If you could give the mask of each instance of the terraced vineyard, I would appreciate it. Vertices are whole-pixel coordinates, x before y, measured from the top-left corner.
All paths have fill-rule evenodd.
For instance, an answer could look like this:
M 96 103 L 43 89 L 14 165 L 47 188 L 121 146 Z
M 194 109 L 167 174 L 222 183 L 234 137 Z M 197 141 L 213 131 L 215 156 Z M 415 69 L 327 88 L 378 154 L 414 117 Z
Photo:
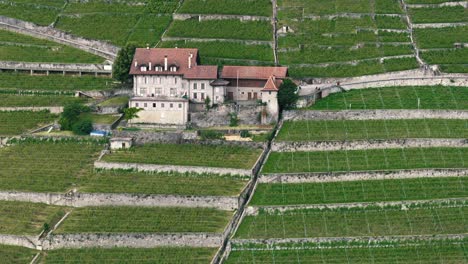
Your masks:
M 290 74 L 294 77 L 335 77 L 356 76 L 415 69 L 425 64 L 439 65 L 442 72 L 467 72 L 466 62 L 468 55 L 462 45 L 466 42 L 467 12 L 462 1 L 449 6 L 439 5 L 443 3 L 388 0 L 357 1 L 341 0 L 324 2 L 316 0 L 298 1 L 280 0 L 275 7 L 268 1 L 237 0 L 233 1 L 209 1 L 195 0 L 177 1 L 148 1 L 110 2 L 99 0 L 85 2 L 56 0 L 40 2 L 9 0 L 2 4 L 0 15 L 16 18 L 42 25 L 50 25 L 78 36 L 105 41 L 121 47 L 132 41 L 140 46 L 181 47 L 200 48 L 203 64 L 243 64 L 270 65 L 276 63 L 290 66 Z M 276 21 L 275 27 L 271 22 Z
M 94 91 L 107 90 L 115 88 L 114 82 L 112 79 L 108 78 L 89 76 L 73 76 L 53 75 L 46 76 L 42 75 L 33 75 L 21 73 L 1 72 L 0 75 L 0 89 L 5 90 L 9 93 L 13 91 L 19 92 L 26 91 L 57 92 L 63 92 L 72 95 L 72 92 L 77 91 Z
M 412 110 L 401 111 L 399 118 L 386 113 L 386 106 L 391 109 L 404 109 L 407 104 L 400 98 L 405 98 L 409 101 L 419 95 L 432 96 L 433 101 L 424 105 L 423 109 L 438 109 L 448 112 L 452 109 L 465 109 L 462 99 L 466 92 L 464 88 L 436 87 L 392 87 L 357 90 L 334 94 L 317 102 L 311 109 L 331 109 L 328 117 L 317 112 L 306 115 L 303 110 L 287 113 L 272 144 L 272 149 L 260 175 L 254 193 L 232 240 L 225 263 L 340 263 L 344 262 L 401 263 L 423 262 L 446 263 L 466 263 L 466 226 L 465 219 L 468 215 L 466 204 L 466 167 L 468 154 L 466 145 L 467 121 L 463 111 L 452 112 L 451 119 L 431 119 L 424 116 L 438 111 L 422 111 L 420 120 L 409 117 Z M 406 147 L 406 142 L 432 142 L 432 146 Z M 427 93 L 437 89 L 452 93 L 438 97 Z M 459 144 L 442 147 L 442 140 L 455 139 Z M 359 110 L 349 110 L 349 101 Z M 381 109 L 379 113 L 369 110 L 365 116 L 366 109 Z M 334 119 L 329 116 L 341 114 L 341 118 Z
M 42 125 L 46 125 L 52 123 L 57 119 L 58 115 L 51 114 L 47 111 L 38 112 L 24 111 L 16 111 L 12 112 L 6 111 L 0 111 L 0 136 L 10 136 L 19 135 L 23 133 L 27 132 L 33 129 L 38 128 Z
M 98 56 L 87 53 L 75 48 L 73 48 L 50 41 L 35 38 L 3 30 L 0 30 L 0 60 L 5 61 L 41 62 L 76 63 L 102 63 L 104 60 Z
M 93 169 L 93 163 L 104 146 L 102 142 L 85 139 L 56 140 L 27 139 L 19 141 L 13 140 L 10 145 L 0 149 L 0 159 L 6 169 L 0 173 L 2 192 L 22 191 L 32 193 L 36 198 L 29 202 L 8 201 L 0 203 L 2 229 L 0 233 L 16 236 L 21 241 L 25 235 L 34 237 L 33 242 L 38 240 L 56 245 L 39 253 L 38 258 L 45 263 L 60 263 L 64 258 L 73 257 L 79 262 L 99 259 L 105 262 L 113 262 L 115 256 L 128 255 L 128 259 L 147 261 L 151 263 L 162 261 L 169 262 L 187 261 L 191 263 L 206 263 L 215 257 L 228 226 L 238 206 L 240 196 L 249 182 L 250 176 L 220 175 L 216 173 L 179 172 L 148 172 L 128 170 Z M 232 147 L 196 145 L 159 145 L 155 146 L 147 145 L 146 149 L 164 150 L 161 155 L 176 157 L 174 153 L 187 152 L 198 158 L 200 154 L 208 165 L 221 158 L 238 156 L 238 163 L 251 169 L 262 151 L 245 147 L 237 149 Z M 41 197 L 57 197 L 69 198 L 48 200 L 54 205 L 44 205 Z M 13 257 L 20 259 L 31 250 L 18 250 Z M 110 249 L 99 249 L 101 243 L 113 243 L 117 246 Z M 168 159 L 166 163 L 177 169 L 177 159 Z M 74 249 L 73 243 L 86 243 L 87 248 Z M 38 237 L 43 230 L 51 233 Z M 126 159 L 128 163 L 132 159 L 124 156 L 119 161 Z M 128 151 L 138 153 L 139 148 Z M 204 153 L 218 154 L 209 157 Z M 71 243 L 69 248 L 61 243 Z M 245 165 L 239 161 L 245 158 Z M 79 194 L 71 195 L 70 190 Z M 219 165 L 230 167 L 228 163 Z M 235 154 L 239 149 L 241 153 Z
M 353 90 L 343 93 L 335 93 L 319 101 L 309 108 L 313 110 L 338 110 L 379 109 L 457 109 L 464 110 L 468 109 L 468 89 L 465 87 L 426 86 L 425 86 L 417 87 L 393 87 L 369 89 L 363 89 Z
M 253 137 L 256 142 L 224 143 L 183 139 L 184 144 L 154 143 L 140 144 L 152 132 L 165 133 L 164 129 L 150 129 L 129 150 L 110 150 L 108 140 L 46 132 L 30 135 L 30 131 L 58 121 L 58 115 L 45 111 L 0 111 L 0 236 L 1 263 L 404 263 L 467 263 L 468 171 L 468 93 L 466 76 L 446 73 L 468 73 L 468 19 L 466 1 L 418 0 L 133 0 L 120 1 L 94 0 L 2 0 L 0 4 L 0 62 L 0 105 L 3 109 L 23 107 L 60 107 L 71 102 L 92 103 L 94 109 L 94 100 L 73 97 L 77 91 L 106 94 L 106 100 L 97 99 L 95 108 L 125 106 L 128 102 L 124 85 L 100 75 L 109 73 L 109 65 L 119 48 L 131 43 L 141 47 L 187 47 L 200 49 L 200 64 L 235 65 L 281 65 L 289 67 L 289 75 L 299 82 L 305 98 L 314 94 L 315 105 L 283 114 L 276 134 Z M 69 67 L 101 70 L 97 72 L 58 71 L 15 68 L 23 62 L 64 64 Z M 112 124 L 118 116 L 91 113 L 80 116 L 102 124 Z M 134 135 L 131 128 L 125 131 L 116 128 L 113 134 Z M 360 89 L 371 85 L 386 86 L 390 81 L 395 87 Z M 365 76 L 389 72 L 383 78 Z M 328 95 L 326 89 L 346 91 Z M 32 22 L 41 28 L 8 18 Z
M 156 144 L 149 144 L 135 148 L 129 151 L 120 151 L 104 156 L 103 160 L 110 162 L 127 162 L 153 164 L 157 164 L 195 166 L 221 167 L 247 169 L 251 169 L 257 160 L 261 152 L 260 150 L 242 147 L 192 145 Z M 212 157 L 206 160 L 207 155 Z

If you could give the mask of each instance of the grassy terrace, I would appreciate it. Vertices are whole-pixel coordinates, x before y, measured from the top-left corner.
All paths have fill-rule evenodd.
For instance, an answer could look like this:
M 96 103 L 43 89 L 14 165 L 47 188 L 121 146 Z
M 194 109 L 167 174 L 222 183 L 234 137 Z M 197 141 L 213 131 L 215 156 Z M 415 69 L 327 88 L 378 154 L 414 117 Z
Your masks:
M 249 63 L 249 60 L 254 60 L 268 64 L 273 64 L 273 51 L 270 45 L 247 45 L 239 43 L 233 43 L 216 41 L 208 42 L 184 41 L 166 41 L 160 43 L 160 47 L 172 48 L 176 46 L 180 48 L 198 48 L 201 55 L 200 59 L 202 64 L 218 64 L 222 63 L 237 64 Z
M 170 23 L 172 18 L 168 15 L 161 16 L 141 13 L 126 13 L 127 9 L 117 12 L 113 13 L 106 10 L 104 13 L 95 13 L 83 14 L 78 17 L 68 16 L 64 16 L 60 17 L 56 26 L 58 28 L 76 35 L 82 36 L 87 38 L 107 41 L 118 46 L 123 46 L 127 43 L 134 42 L 143 48 L 147 43 L 153 46 L 158 42 L 162 34 Z M 81 14 L 82 10 L 71 10 L 67 8 L 68 12 L 73 12 L 73 14 Z M 102 5 L 110 7 L 117 4 L 102 3 Z M 82 3 L 78 3 L 74 5 L 87 5 Z M 114 26 L 109 27 L 110 23 Z
M 326 183 L 274 184 L 259 184 L 250 205 L 255 206 L 286 205 L 318 204 L 337 203 L 374 202 L 412 200 L 422 200 L 452 198 L 462 198 L 468 196 L 468 177 L 450 177 L 446 178 L 429 178 L 407 179 L 355 181 L 331 182 Z
M 382 14 L 403 14 L 399 1 L 393 0 L 364 1 L 366 0 L 350 1 L 339 0 L 333 1 L 305 0 L 283 0 L 278 2 L 279 7 L 278 14 L 280 27 L 287 26 L 293 31 L 279 37 L 279 57 L 280 63 L 290 65 L 290 75 L 294 77 L 341 77 L 365 75 L 404 70 L 418 68 L 415 58 L 390 59 L 380 63 L 379 58 L 400 55 L 411 55 L 413 51 L 409 44 L 409 35 L 405 33 L 398 33 L 382 31 L 374 33 L 377 29 L 406 29 L 406 25 L 402 19 L 398 17 L 383 16 Z M 338 17 L 331 19 L 313 17 L 318 16 L 340 14 L 344 13 L 358 13 L 363 15 L 355 18 L 345 17 Z M 336 63 L 325 67 L 312 65 L 320 63 Z M 380 45 L 389 42 L 400 43 L 397 45 Z M 345 64 L 353 61 L 353 65 Z M 355 60 L 367 60 L 358 62 Z M 302 64 L 313 64 L 308 66 Z
M 173 0 L 160 1 L 148 6 L 145 1 L 110 2 L 101 0 L 96 0 L 84 2 L 73 1 L 65 5 L 65 0 L 46 0 L 42 1 L 24 0 L 9 0 L 0 4 L 0 15 L 3 15 L 33 22 L 40 25 L 47 26 L 56 21 L 55 27 L 73 34 L 88 38 L 108 41 L 117 45 L 124 45 L 129 42 L 135 42 L 144 47 L 147 43 L 153 46 L 159 41 L 161 35 L 172 19 L 170 15 L 176 8 L 179 1 Z M 134 4 L 136 3 L 145 3 L 144 5 Z
M 247 179 L 231 176 L 223 176 L 212 174 L 203 174 L 203 175 L 187 173 L 153 173 L 125 171 L 99 171 L 101 172 L 91 173 L 82 179 L 79 189 L 80 192 L 91 193 L 123 193 L 146 194 L 162 194 L 185 195 L 212 196 L 237 196 L 242 190 L 247 183 Z
M 188 0 L 184 1 L 181 7 L 177 12 L 180 13 L 203 14 L 216 14 L 239 15 L 247 15 L 270 16 L 272 15 L 272 9 L 271 2 L 267 0 Z
M 425 49 L 434 48 L 453 48 L 455 43 L 464 43 L 468 42 L 468 26 L 458 26 L 460 27 L 437 28 L 414 29 L 415 37 L 419 48 Z
M 301 78 L 306 76 L 323 77 L 340 77 L 359 76 L 376 74 L 394 71 L 400 71 L 414 69 L 418 67 L 418 64 L 415 58 L 401 58 L 399 59 L 386 59 L 382 64 L 378 59 L 359 62 L 354 65 L 340 64 L 325 67 L 315 66 L 310 66 L 304 67 L 293 65 L 290 66 L 290 77 Z
M 87 207 L 83 208 L 75 208 L 73 211 L 54 233 L 150 233 L 201 232 L 220 233 L 222 232 L 232 216 L 233 212 L 204 208 L 179 208 L 175 207 L 159 208 L 127 207 Z
M 0 15 L 11 17 L 32 22 L 40 25 L 47 26 L 54 22 L 55 18 L 59 13 L 61 8 L 64 4 L 64 0 L 41 0 L 37 1 L 33 0 L 11 0 L 0 3 Z
M 76 98 L 71 95 L 57 95 L 41 94 L 21 95 L 17 93 L 13 94 L 2 93 L 0 92 L 0 107 L 32 107 L 55 106 L 63 106 L 72 102 L 78 102 L 85 103 L 89 100 L 82 98 Z
M 51 226 L 57 222 L 65 213 L 63 207 L 44 205 L 46 204 L 41 204 L 22 202 L 14 202 L 0 201 L 0 234 L 27 235 L 38 235 L 43 229 L 44 224 L 47 223 Z
M 272 31 L 270 23 L 267 21 L 255 21 L 243 22 L 234 19 L 230 20 L 209 20 L 200 22 L 197 20 L 191 19 L 183 21 L 178 20 L 173 22 L 167 33 L 168 37 L 206 38 L 232 39 L 251 40 L 255 40 L 272 41 Z
M 112 114 L 99 114 L 89 113 L 85 113 L 80 116 L 80 119 L 89 119 L 95 124 L 101 124 L 110 125 L 112 124 L 119 119 L 120 115 Z
M 89 76 L 72 76 L 54 75 L 44 76 L 24 74 L 22 73 L 8 73 L 4 72 L 0 74 L 0 89 L 17 90 L 51 91 L 65 91 L 70 92 L 79 90 L 80 91 L 109 90 L 110 89 L 115 88 L 114 81 L 109 78 Z
M 0 148 L 0 185 L 0 189 L 7 190 L 27 191 L 50 192 L 63 192 L 71 188 L 78 181 L 79 177 L 91 173 L 93 169 L 93 163 L 103 148 L 100 144 L 90 142 L 62 141 L 57 143 L 32 140 L 25 141 L 8 147 Z
M 150 164 L 173 165 L 196 166 L 218 167 L 247 169 L 251 169 L 263 150 L 245 147 L 229 146 L 192 145 L 190 144 L 147 144 L 143 146 L 138 146 L 128 150 L 116 151 L 103 157 L 103 161 L 112 162 L 143 163 Z
M 2 257 L 2 261 L 5 261 L 5 263 L 18 264 L 30 263 L 34 257 L 37 252 L 35 250 L 27 248 L 22 247 L 12 246 L 0 245 L 0 254 Z
M 236 234 L 237 238 L 287 238 L 340 237 L 377 236 L 408 235 L 456 234 L 466 232 L 466 224 L 464 219 L 468 214 L 468 206 L 461 204 L 446 206 L 440 206 L 416 205 L 404 210 L 400 207 L 372 208 L 374 207 L 361 208 L 339 209 L 301 209 L 289 211 L 282 213 L 269 213 L 261 211 L 258 215 L 245 217 Z
M 427 87 L 398 87 L 378 88 L 357 90 L 353 90 L 346 92 L 332 94 L 325 98 L 320 100 L 314 105 L 309 109 L 318 110 L 339 110 L 352 109 L 356 110 L 365 109 L 418 109 L 418 97 L 420 100 L 420 109 L 468 109 L 468 88 L 436 86 L 431 86 Z
M 270 248 L 260 245 L 233 245 L 234 249 L 225 263 L 287 263 L 291 264 L 296 263 L 320 263 L 324 264 L 349 263 L 374 263 L 378 264 L 389 263 L 411 264 L 414 263 L 462 263 L 466 262 L 466 248 L 468 242 L 464 240 L 449 240 L 447 241 L 433 241 L 427 242 L 419 241 L 415 241 L 392 243 L 388 242 L 384 243 L 339 243 L 331 244 L 327 243 L 319 244 L 308 243 L 296 244 L 276 244 Z
M 263 173 L 289 173 L 312 172 L 353 171 L 386 170 L 414 169 L 437 168 L 468 168 L 468 148 L 403 148 L 401 149 L 379 149 L 340 151 L 302 152 L 272 152 L 263 169 Z
M 43 262 L 47 264 L 62 263 L 113 263 L 124 260 L 128 263 L 141 263 L 145 264 L 154 263 L 195 263 L 200 264 L 205 263 L 209 263 L 217 251 L 217 248 L 203 248 L 162 247 L 158 248 L 147 249 L 129 248 L 113 248 L 109 249 L 95 248 L 73 249 L 64 249 L 47 251 L 42 258 Z
M 36 128 L 40 127 L 40 125 L 44 125 L 52 123 L 59 117 L 46 111 L 38 112 L 22 111 L 8 112 L 0 111 L 0 136 L 8 136 L 19 135 L 26 132 Z M 0 157 L 2 152 L 0 149 Z
M 118 106 L 125 106 L 128 104 L 129 98 L 128 96 L 116 96 L 118 97 L 113 97 L 102 102 L 98 104 L 98 106 L 105 107 L 111 106 L 109 107 Z
M 349 140 L 374 139 L 424 138 L 468 138 L 468 120 L 462 120 L 424 119 L 415 119 L 413 120 L 332 120 L 316 121 L 312 120 L 296 121 L 285 121 L 281 130 L 276 139 L 278 141 L 298 141 Z
M 121 193 L 144 194 L 163 194 L 209 196 L 237 196 L 244 187 L 248 179 L 243 177 L 235 176 L 208 174 L 174 173 L 151 173 L 127 171 L 94 171 L 92 165 L 103 146 L 95 143 L 77 142 L 72 141 L 56 143 L 46 142 L 36 142 L 25 142 L 5 148 L 0 148 L 0 190 L 10 190 L 40 192 L 64 192 L 73 187 L 84 193 Z
M 420 23 L 451 23 L 464 22 L 468 21 L 468 11 L 461 6 L 453 6 L 455 7 L 445 6 L 447 7 L 425 8 L 417 8 L 409 9 L 409 13 L 412 19 L 412 22 L 417 24 Z
M 105 60 L 98 56 L 82 51 L 78 49 L 63 45 L 50 41 L 39 39 L 24 35 L 2 30 L 0 30 L 0 60 L 5 61 L 41 62 L 77 63 L 101 63 Z

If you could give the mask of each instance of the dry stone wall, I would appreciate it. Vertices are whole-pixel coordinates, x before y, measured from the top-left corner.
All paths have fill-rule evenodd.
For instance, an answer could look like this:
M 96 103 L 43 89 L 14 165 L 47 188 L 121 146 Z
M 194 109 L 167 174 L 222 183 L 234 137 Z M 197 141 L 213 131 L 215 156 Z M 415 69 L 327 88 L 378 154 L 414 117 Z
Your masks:
M 14 191 L 0 191 L 0 200 L 7 201 L 16 201 L 42 203 L 53 205 L 77 207 L 96 206 L 133 206 L 156 207 L 175 207 L 212 208 L 230 211 L 238 209 L 238 205 L 239 201 L 237 197 L 207 196 L 188 196 L 166 195 L 125 194 L 75 193 L 62 194 L 50 193 L 16 192 Z
M 94 163 L 94 167 L 100 169 L 113 169 L 134 170 L 141 171 L 174 172 L 184 173 L 188 172 L 201 174 L 208 173 L 212 173 L 216 174 L 225 175 L 229 174 L 234 175 L 251 176 L 252 172 L 251 170 L 239 169 L 225 168 L 207 167 L 187 166 L 165 165 L 146 164 L 128 163 L 115 163 L 107 162 L 97 161 Z
M 273 142 L 271 148 L 272 151 L 279 152 L 312 151 L 323 151 L 346 150 L 384 149 L 395 148 L 436 147 L 468 147 L 468 139 L 392 139 L 390 140 L 367 140 L 345 141 L 322 141 L 300 142 Z
M 0 111 L 34 111 L 32 112 L 46 111 L 46 110 L 54 114 L 59 114 L 63 112 L 63 107 L 0 107 Z
M 40 244 L 40 242 L 37 237 L 33 236 L 28 236 L 10 235 L 0 234 L 0 245 L 4 245 L 19 246 L 34 249 Z
M 74 47 L 103 57 L 112 60 L 114 60 L 119 50 L 119 48 L 106 42 L 86 39 L 69 34 L 51 27 L 47 27 L 39 26 L 33 23 L 27 22 L 20 20 L 3 16 L 0 16 L 0 28 L 1 28 L 35 37 L 49 40 Z
M 63 248 L 75 248 L 98 247 L 106 248 L 119 247 L 142 248 L 149 248 L 169 246 L 176 247 L 219 247 L 222 242 L 222 234 L 200 233 L 181 233 L 179 234 L 63 234 L 59 235 L 55 234 L 47 237 L 42 243 L 42 248 L 45 250 L 51 250 Z
M 345 172 L 315 173 L 276 174 L 270 174 L 259 176 L 259 183 L 312 183 L 327 182 L 350 181 L 373 180 L 396 179 L 444 177 L 463 177 L 468 176 L 468 169 L 416 169 L 412 170 L 379 171 L 367 171 Z
M 383 236 L 369 237 L 365 236 L 357 237 L 335 237 L 313 238 L 307 238 L 265 239 L 233 239 L 232 242 L 233 244 L 242 245 L 256 244 L 269 245 L 273 248 L 275 247 L 275 244 L 287 244 L 292 243 L 296 244 L 313 243 L 322 243 L 345 242 L 351 243 L 354 242 L 362 242 L 364 241 L 369 243 L 388 242 L 418 241 L 424 242 L 422 241 L 447 240 L 460 240 L 462 241 L 468 237 L 468 234 L 450 234 L 446 235 L 421 235 L 399 236 Z M 365 247 L 367 248 L 367 244 Z
M 328 89 L 338 84 L 347 90 L 356 89 L 362 89 L 395 86 L 422 86 L 435 85 L 458 86 L 468 86 L 468 74 L 448 74 L 434 75 L 433 70 L 421 68 L 421 69 L 386 73 L 382 74 L 369 75 L 356 77 L 338 78 L 324 78 L 308 79 L 301 87 L 300 95 L 304 96 L 313 93 L 317 88 Z
M 111 68 L 107 69 L 108 65 L 100 64 L 85 64 L 67 63 L 69 64 L 61 63 L 47 63 L 25 62 L 18 62 L 4 61 L 0 61 L 0 69 L 21 70 L 46 71 L 75 72 L 79 72 L 100 73 L 111 74 L 112 72 Z
M 323 111 L 301 110 L 295 110 L 291 111 L 284 111 L 283 116 L 284 120 L 351 120 L 386 120 L 409 119 L 468 119 L 468 111 L 460 110 L 354 110 L 332 111 Z
M 226 20 L 237 19 L 241 21 L 269 21 L 272 19 L 269 17 L 263 16 L 259 16 L 237 15 L 232 15 L 210 14 L 184 14 L 174 13 L 173 15 L 173 19 L 176 20 L 187 20 L 196 18 L 200 21 L 211 20 Z
M 366 208 L 370 207 L 374 208 L 377 207 L 384 208 L 389 206 L 396 207 L 406 208 L 417 205 L 423 205 L 451 207 L 456 206 L 457 203 L 463 203 L 468 200 L 465 198 L 452 198 L 448 199 L 424 200 L 419 200 L 379 202 L 350 203 L 322 204 L 301 205 L 281 206 L 272 206 L 250 207 L 246 208 L 246 215 L 253 216 L 257 216 L 260 211 L 265 212 L 272 214 L 280 212 L 282 213 L 290 211 L 300 210 L 307 209 L 339 209 L 344 208 L 348 209 L 357 208 Z

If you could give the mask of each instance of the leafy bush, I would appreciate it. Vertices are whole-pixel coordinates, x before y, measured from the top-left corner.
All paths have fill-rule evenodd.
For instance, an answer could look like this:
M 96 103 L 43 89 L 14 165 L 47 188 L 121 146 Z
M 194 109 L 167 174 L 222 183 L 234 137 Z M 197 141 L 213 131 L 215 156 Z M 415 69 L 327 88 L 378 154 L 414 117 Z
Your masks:
M 129 79 L 129 73 L 132 61 L 135 53 L 136 47 L 136 45 L 132 44 L 127 44 L 124 48 L 119 51 L 116 59 L 113 66 L 113 77 L 122 82 L 127 82 Z
M 88 135 L 93 129 L 92 121 L 89 119 L 83 119 L 78 121 L 72 125 L 72 130 L 75 134 L 80 135 Z
M 299 99 L 299 96 L 297 92 L 297 86 L 292 80 L 288 79 L 286 79 L 281 85 L 279 90 L 278 93 L 278 105 L 279 103 L 280 110 L 288 110 L 294 108 L 298 99 Z
M 247 138 L 251 136 L 250 132 L 247 130 L 242 130 L 240 134 L 241 138 Z
M 211 140 L 218 139 L 224 139 L 224 137 L 223 133 L 217 131 L 209 130 L 205 130 L 200 132 L 200 135 L 203 141 L 204 140 L 211 139 Z
M 70 130 L 75 131 L 74 126 L 75 128 L 75 123 L 77 123 L 80 121 L 79 116 L 83 113 L 91 112 L 89 107 L 76 102 L 73 102 L 73 103 L 66 105 L 59 121 L 59 123 L 61 126 L 61 130 Z M 80 126 L 76 126 L 76 131 L 80 131 L 79 127 L 82 127 L 84 124 L 80 122 Z
M 239 120 L 237 114 L 238 113 L 231 113 L 229 114 L 230 120 L 230 125 L 231 127 L 235 127 L 238 126 Z

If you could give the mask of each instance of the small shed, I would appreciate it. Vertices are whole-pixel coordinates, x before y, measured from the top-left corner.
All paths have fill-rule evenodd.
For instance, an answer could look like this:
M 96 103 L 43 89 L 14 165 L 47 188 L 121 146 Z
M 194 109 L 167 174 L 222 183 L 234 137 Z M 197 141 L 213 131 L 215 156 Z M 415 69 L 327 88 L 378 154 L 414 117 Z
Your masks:
M 110 139 L 110 148 L 113 150 L 124 149 L 128 149 L 132 147 L 133 143 L 133 138 L 127 137 L 129 138 L 123 137 L 115 137 Z

